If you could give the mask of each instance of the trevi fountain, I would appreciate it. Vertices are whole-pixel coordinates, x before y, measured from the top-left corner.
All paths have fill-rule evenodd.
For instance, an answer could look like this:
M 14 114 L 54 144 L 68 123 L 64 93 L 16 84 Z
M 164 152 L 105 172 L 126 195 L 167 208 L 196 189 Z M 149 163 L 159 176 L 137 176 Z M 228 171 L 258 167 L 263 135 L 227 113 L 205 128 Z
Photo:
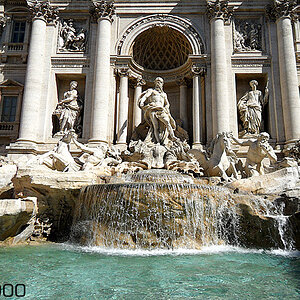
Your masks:
M 212 39 L 211 70 L 204 67 L 206 47 L 199 44 L 199 58 L 190 54 L 186 64 L 192 71 L 185 74 L 184 85 L 180 84 L 180 109 L 176 108 L 172 79 L 181 69 L 180 64 L 163 67 L 144 57 L 145 77 L 138 73 L 144 49 L 140 51 L 128 65 L 128 56 L 124 55 L 128 36 L 139 26 L 146 26 L 135 39 L 133 51 L 145 43 L 147 38 L 156 39 L 156 43 L 164 43 L 157 36 L 166 34 L 168 43 L 178 39 L 190 51 L 196 51 L 183 36 L 181 26 L 196 39 L 197 32 L 181 20 L 162 14 L 140 21 L 126 30 L 118 45 L 118 56 L 114 62 L 117 88 L 111 89 L 105 68 L 113 64 L 111 58 L 105 56 L 105 48 L 110 41 L 107 32 L 115 12 L 113 1 L 95 1 L 92 13 L 97 16 L 101 42 L 97 45 L 100 55 L 96 56 L 92 109 L 87 109 L 88 102 L 83 97 L 83 77 L 61 74 L 56 77 L 58 84 L 58 100 L 40 112 L 45 115 L 45 128 L 40 130 L 36 110 L 39 78 L 35 74 L 40 62 L 32 58 L 34 54 L 33 45 L 42 50 L 36 36 L 57 12 L 53 11 L 48 1 L 27 1 L 27 6 L 34 15 L 28 60 L 20 128 L 18 139 L 7 145 L 0 159 L 0 299 L 13 296 L 29 299 L 293 299 L 299 298 L 300 202 L 300 146 L 298 104 L 288 111 L 283 104 L 285 142 L 279 143 L 279 135 L 275 138 L 273 126 L 281 130 L 277 120 L 271 120 L 275 86 L 266 75 L 255 72 L 236 75 L 237 97 L 233 116 L 227 111 L 225 98 L 230 95 L 220 58 L 224 47 Z M 83 19 L 64 18 L 59 23 L 57 50 L 62 60 L 68 54 L 85 53 L 90 45 L 87 39 L 88 31 Z M 235 21 L 234 52 L 240 55 L 263 53 L 265 45 L 261 42 L 262 26 L 254 20 L 248 23 L 242 18 Z M 229 1 L 207 1 L 206 8 L 216 35 L 222 34 Z M 115 92 L 117 101 L 115 115 L 105 101 Z M 274 1 L 275 9 L 291 10 L 295 3 L 288 0 L 289 8 L 281 1 Z M 212 91 L 212 106 L 208 106 L 200 99 Z M 112 141 L 106 133 L 111 126 L 118 130 Z M 295 99 L 286 92 L 286 103 L 293 107 Z M 213 81 L 202 89 L 208 71 Z M 87 132 L 86 122 L 91 119 L 90 138 L 86 140 Z M 52 137 L 45 143 L 37 140 L 44 134 Z M 128 120 L 125 116 L 126 107 L 133 107 Z M 128 95 L 128 80 L 136 84 Z M 167 56 L 176 52 L 169 52 L 162 63 L 173 64 Z M 6 86 L 13 85 L 16 90 L 16 81 L 5 81 Z M 293 89 L 292 83 L 288 81 L 286 89 Z M 281 45 L 282 49 L 288 54 L 287 45 Z M 148 49 L 150 58 L 157 54 Z M 7 92 L 1 84 L 1 94 Z M 210 16 L 219 10 L 219 15 Z M 5 107 L 0 112 L 4 117 Z M 192 107 L 188 102 L 192 96 Z M 116 116 L 115 123 L 110 120 Z

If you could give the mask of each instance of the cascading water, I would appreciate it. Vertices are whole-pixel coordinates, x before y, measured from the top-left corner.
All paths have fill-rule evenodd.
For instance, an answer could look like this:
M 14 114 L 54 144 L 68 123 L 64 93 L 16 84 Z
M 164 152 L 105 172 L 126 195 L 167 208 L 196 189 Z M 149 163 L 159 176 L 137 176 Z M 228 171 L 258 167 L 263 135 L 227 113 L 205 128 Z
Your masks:
M 76 209 L 72 231 L 72 239 L 86 245 L 102 245 L 107 247 L 132 248 L 199 248 L 204 245 L 210 245 L 230 242 L 236 244 L 237 215 L 228 190 L 224 188 L 212 186 L 193 184 L 191 176 L 185 176 L 175 172 L 159 170 L 153 171 L 144 171 L 134 176 L 129 176 L 125 179 L 131 182 L 97 185 L 89 186 L 82 190 L 79 203 Z
M 157 248 L 166 248 L 170 249 L 179 248 L 198 249 L 204 246 L 223 244 L 232 245 L 240 245 L 240 239 L 241 233 L 239 229 L 241 212 L 235 195 L 228 188 L 193 183 L 193 178 L 176 172 L 163 170 L 141 171 L 134 175 L 126 176 L 122 183 L 115 183 L 86 186 L 82 191 L 75 212 L 71 236 L 71 240 L 83 245 L 133 249 L 142 248 L 152 249 Z M 274 219 L 284 248 L 291 250 L 293 245 L 288 234 L 286 219 L 278 207 L 262 197 L 250 197 L 246 202 L 255 214 Z
M 289 216 L 284 214 L 285 203 L 277 204 L 271 201 L 266 200 L 262 197 L 253 197 L 249 202 L 249 204 L 252 209 L 257 215 L 261 215 L 262 217 L 269 218 L 274 220 L 274 226 L 277 228 L 280 239 L 281 244 L 280 246 L 285 250 L 290 251 L 294 249 L 294 242 L 291 229 L 289 222 Z

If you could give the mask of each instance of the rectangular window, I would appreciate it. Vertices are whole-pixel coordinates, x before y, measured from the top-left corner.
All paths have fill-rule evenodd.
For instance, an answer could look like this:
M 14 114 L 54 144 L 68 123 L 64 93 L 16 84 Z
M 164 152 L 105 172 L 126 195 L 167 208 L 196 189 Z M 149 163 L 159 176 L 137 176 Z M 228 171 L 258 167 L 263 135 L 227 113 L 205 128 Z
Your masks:
M 3 104 L 2 108 L 1 121 L 4 122 L 14 122 L 16 118 L 16 113 L 18 96 L 3 96 Z
M 26 22 L 24 21 L 14 21 L 13 24 L 13 28 L 11 42 L 14 43 L 22 43 L 24 42 L 25 32 Z

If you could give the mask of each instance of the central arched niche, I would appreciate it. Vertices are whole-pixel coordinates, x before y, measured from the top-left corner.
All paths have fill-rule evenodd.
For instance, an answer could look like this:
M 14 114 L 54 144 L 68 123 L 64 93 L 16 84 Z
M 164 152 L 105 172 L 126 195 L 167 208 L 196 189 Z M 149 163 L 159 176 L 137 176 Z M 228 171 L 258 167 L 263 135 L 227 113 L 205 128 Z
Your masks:
M 175 69 L 183 65 L 187 62 L 189 54 L 192 54 L 192 48 L 189 42 L 182 33 L 167 26 L 156 26 L 146 30 L 136 37 L 130 51 L 134 61 L 145 69 L 157 71 L 163 71 Z

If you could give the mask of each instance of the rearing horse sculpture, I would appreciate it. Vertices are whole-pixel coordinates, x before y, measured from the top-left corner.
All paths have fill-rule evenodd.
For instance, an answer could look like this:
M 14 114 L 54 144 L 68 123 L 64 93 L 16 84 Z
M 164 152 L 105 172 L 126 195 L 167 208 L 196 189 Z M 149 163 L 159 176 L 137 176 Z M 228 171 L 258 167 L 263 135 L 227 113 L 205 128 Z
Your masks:
M 234 178 L 238 179 L 237 169 L 236 171 L 235 163 L 237 158 L 235 154 L 231 148 L 231 133 L 223 132 L 218 134 L 212 141 L 210 146 L 208 149 L 209 159 L 205 152 L 195 149 L 190 150 L 190 151 L 198 161 L 203 168 L 207 176 L 221 176 L 225 181 L 230 181 L 229 176 L 233 175 Z

